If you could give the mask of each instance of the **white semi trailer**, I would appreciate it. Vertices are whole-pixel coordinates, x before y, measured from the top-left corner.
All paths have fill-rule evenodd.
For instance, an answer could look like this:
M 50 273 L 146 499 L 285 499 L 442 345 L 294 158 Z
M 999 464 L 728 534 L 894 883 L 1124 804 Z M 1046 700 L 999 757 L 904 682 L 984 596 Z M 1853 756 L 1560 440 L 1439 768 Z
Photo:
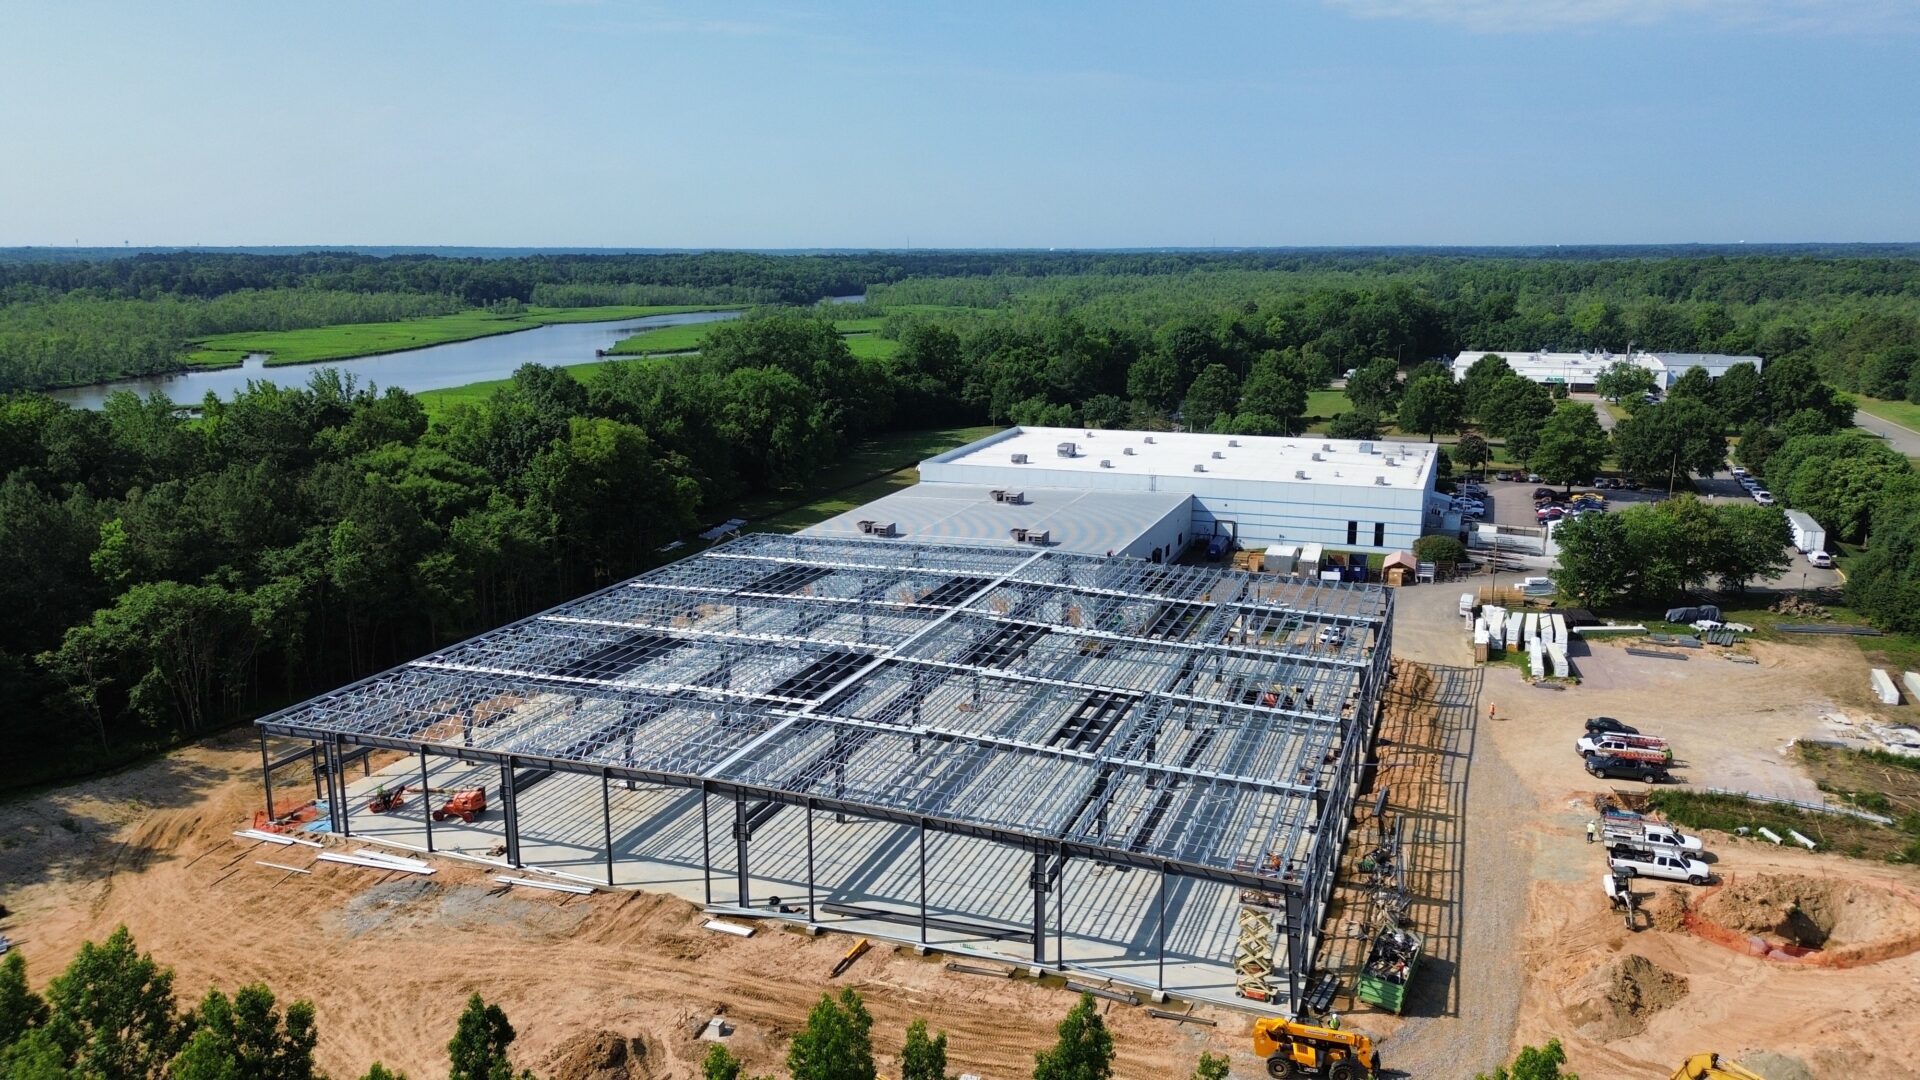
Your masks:
M 1795 510 L 1787 510 L 1786 515 L 1794 545 L 1801 553 L 1808 554 L 1824 550 L 1826 542 L 1824 529 L 1812 518 L 1803 512 Z

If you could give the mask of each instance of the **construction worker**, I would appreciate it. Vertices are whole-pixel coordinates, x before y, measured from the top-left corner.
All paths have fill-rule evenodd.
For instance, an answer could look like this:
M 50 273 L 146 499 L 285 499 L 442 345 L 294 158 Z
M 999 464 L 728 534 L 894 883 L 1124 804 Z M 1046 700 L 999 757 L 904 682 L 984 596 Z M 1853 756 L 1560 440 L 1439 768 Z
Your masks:
M 1497 719 L 1496 706 L 1490 703 L 1488 712 L 1489 720 L 1492 721 Z
M 1331 1012 L 1328 1015 L 1324 1026 L 1329 1030 L 1338 1031 L 1341 1026 L 1341 1019 L 1339 1014 Z
M 1591 844 L 1596 842 L 1597 826 L 1595 821 L 1589 820 L 1586 824 L 1586 837 L 1587 843 Z

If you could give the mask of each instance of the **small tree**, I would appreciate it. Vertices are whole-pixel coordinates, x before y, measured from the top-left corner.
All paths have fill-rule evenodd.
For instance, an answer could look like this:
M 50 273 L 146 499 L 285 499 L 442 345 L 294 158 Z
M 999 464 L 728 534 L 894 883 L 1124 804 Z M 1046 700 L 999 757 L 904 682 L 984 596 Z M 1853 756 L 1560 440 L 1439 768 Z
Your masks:
M 794 1037 L 787 1059 L 788 1068 L 793 1080 L 876 1080 L 870 1035 L 872 1020 L 858 994 L 848 987 L 842 991 L 838 999 L 825 994 L 810 1011 L 805 1029 Z
M 47 1021 L 48 1009 L 44 1000 L 32 992 L 27 979 L 25 958 L 20 952 L 14 951 L 9 953 L 0 964 L 0 1048 L 8 1046 L 25 1036 L 29 1029 L 40 1027 Z
M 1402 394 L 1398 412 L 1399 427 L 1404 430 L 1428 435 L 1431 443 L 1437 433 L 1456 431 L 1460 425 L 1462 406 L 1459 388 L 1446 375 L 1429 375 L 1408 384 Z
M 1036 1055 L 1036 1067 L 1033 1074 L 1034 1080 L 1111 1080 L 1115 1053 L 1112 1035 L 1105 1026 L 1092 995 L 1084 993 L 1058 1026 L 1058 1039 L 1055 1046 Z
M 1416 559 L 1444 566 L 1453 566 L 1465 561 L 1466 550 L 1459 540 L 1451 536 L 1434 534 L 1422 537 L 1415 541 L 1412 549 Z
M 387 1069 L 382 1063 L 374 1062 L 363 1076 L 361 1080 L 407 1080 L 405 1073 L 397 1073 Z
M 0 1049 L 0 1075 L 12 1080 L 74 1080 L 79 1075 L 69 1070 L 67 1055 L 46 1029 L 36 1027 L 14 1042 Z
M 212 990 L 184 1022 L 194 1034 L 170 1068 L 176 1080 L 211 1080 L 230 1075 L 256 1080 L 311 1080 L 315 1075 L 313 1052 L 317 1037 L 312 1003 L 299 1000 L 288 1007 L 283 1021 L 271 991 L 262 983 L 241 988 L 231 1000 L 218 990 Z
M 930 1038 L 925 1020 L 915 1019 L 908 1026 L 901 1056 L 901 1080 L 947 1080 L 947 1035 L 943 1032 Z
M 744 1066 L 725 1046 L 715 1043 L 709 1049 L 701 1064 L 702 1080 L 739 1080 Z
M 1515 1059 L 1511 1067 L 1499 1067 L 1491 1074 L 1477 1074 L 1475 1080 L 1578 1080 L 1577 1074 L 1563 1073 L 1560 1068 L 1566 1061 L 1564 1050 L 1558 1040 L 1554 1038 L 1544 1047 L 1529 1046 L 1522 1049 Z
M 456 1033 L 447 1046 L 451 1061 L 450 1080 L 510 1080 L 513 1075 L 507 1049 L 517 1036 L 503 1010 L 499 1006 L 486 1003 L 479 993 L 473 993 L 458 1021 Z
M 1379 415 L 1372 410 L 1357 407 L 1334 418 L 1328 427 L 1328 435 L 1333 438 L 1353 440 L 1377 438 L 1380 432 Z
M 1595 379 L 1595 392 L 1615 402 L 1625 399 L 1638 398 L 1656 388 L 1656 380 L 1651 370 L 1623 360 L 1614 363 L 1600 373 Z
M 1478 469 L 1485 465 L 1491 456 L 1491 448 L 1485 438 L 1474 432 L 1469 431 L 1462 434 L 1450 453 L 1453 461 L 1469 471 Z
M 149 955 L 139 953 L 126 927 L 122 925 L 103 944 L 85 943 L 66 970 L 49 984 L 47 1032 L 76 1072 L 89 1076 L 140 1077 L 157 1076 L 180 1047 L 182 1029 L 175 1010 L 171 971 L 156 964 Z
M 1390 359 L 1379 358 L 1359 367 L 1347 381 L 1346 394 L 1357 410 L 1368 410 L 1378 414 L 1390 408 L 1399 389 L 1397 365 Z
M 1579 477 L 1590 477 L 1600 469 L 1609 448 L 1608 438 L 1591 406 L 1582 402 L 1566 402 L 1558 408 L 1542 428 L 1539 446 L 1533 456 L 1534 466 L 1548 483 L 1564 484 L 1569 491 Z
M 1230 1059 L 1225 1055 L 1217 1055 L 1203 1051 L 1192 1074 L 1192 1080 L 1230 1080 Z

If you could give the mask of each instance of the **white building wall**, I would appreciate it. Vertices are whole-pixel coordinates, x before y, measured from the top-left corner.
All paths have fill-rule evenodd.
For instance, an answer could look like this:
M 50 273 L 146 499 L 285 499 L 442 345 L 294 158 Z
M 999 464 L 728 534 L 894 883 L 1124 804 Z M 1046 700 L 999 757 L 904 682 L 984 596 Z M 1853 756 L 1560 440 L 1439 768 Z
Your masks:
M 1442 518 L 1429 512 L 1433 481 L 1432 468 L 1406 467 L 1404 483 L 1389 486 L 1315 483 L 1276 476 L 1269 480 L 1241 480 L 1211 477 L 1204 473 L 1158 474 L 1052 469 L 1042 460 L 1023 465 L 991 463 L 978 458 L 960 464 L 947 460 L 962 453 L 979 454 L 980 443 L 921 462 L 920 481 L 980 484 L 1015 489 L 1026 487 L 1061 487 L 1088 490 L 1136 490 L 1185 492 L 1195 496 L 1188 538 L 1211 536 L 1218 522 L 1233 522 L 1242 547 L 1261 547 L 1275 543 L 1320 543 L 1333 550 L 1391 551 L 1408 549 L 1423 534 L 1443 528 Z

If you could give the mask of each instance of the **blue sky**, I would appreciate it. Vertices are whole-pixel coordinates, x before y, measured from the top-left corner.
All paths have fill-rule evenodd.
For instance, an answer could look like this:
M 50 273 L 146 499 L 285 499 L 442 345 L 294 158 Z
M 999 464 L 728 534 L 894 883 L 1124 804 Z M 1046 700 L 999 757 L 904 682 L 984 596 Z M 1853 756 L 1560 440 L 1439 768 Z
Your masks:
M 216 4 L 14 1 L 0 19 L 0 244 L 439 244 L 747 247 L 1449 244 L 1920 240 L 1920 0 L 1271 0 L 1265 3 L 684 3 L 601 2 Z

